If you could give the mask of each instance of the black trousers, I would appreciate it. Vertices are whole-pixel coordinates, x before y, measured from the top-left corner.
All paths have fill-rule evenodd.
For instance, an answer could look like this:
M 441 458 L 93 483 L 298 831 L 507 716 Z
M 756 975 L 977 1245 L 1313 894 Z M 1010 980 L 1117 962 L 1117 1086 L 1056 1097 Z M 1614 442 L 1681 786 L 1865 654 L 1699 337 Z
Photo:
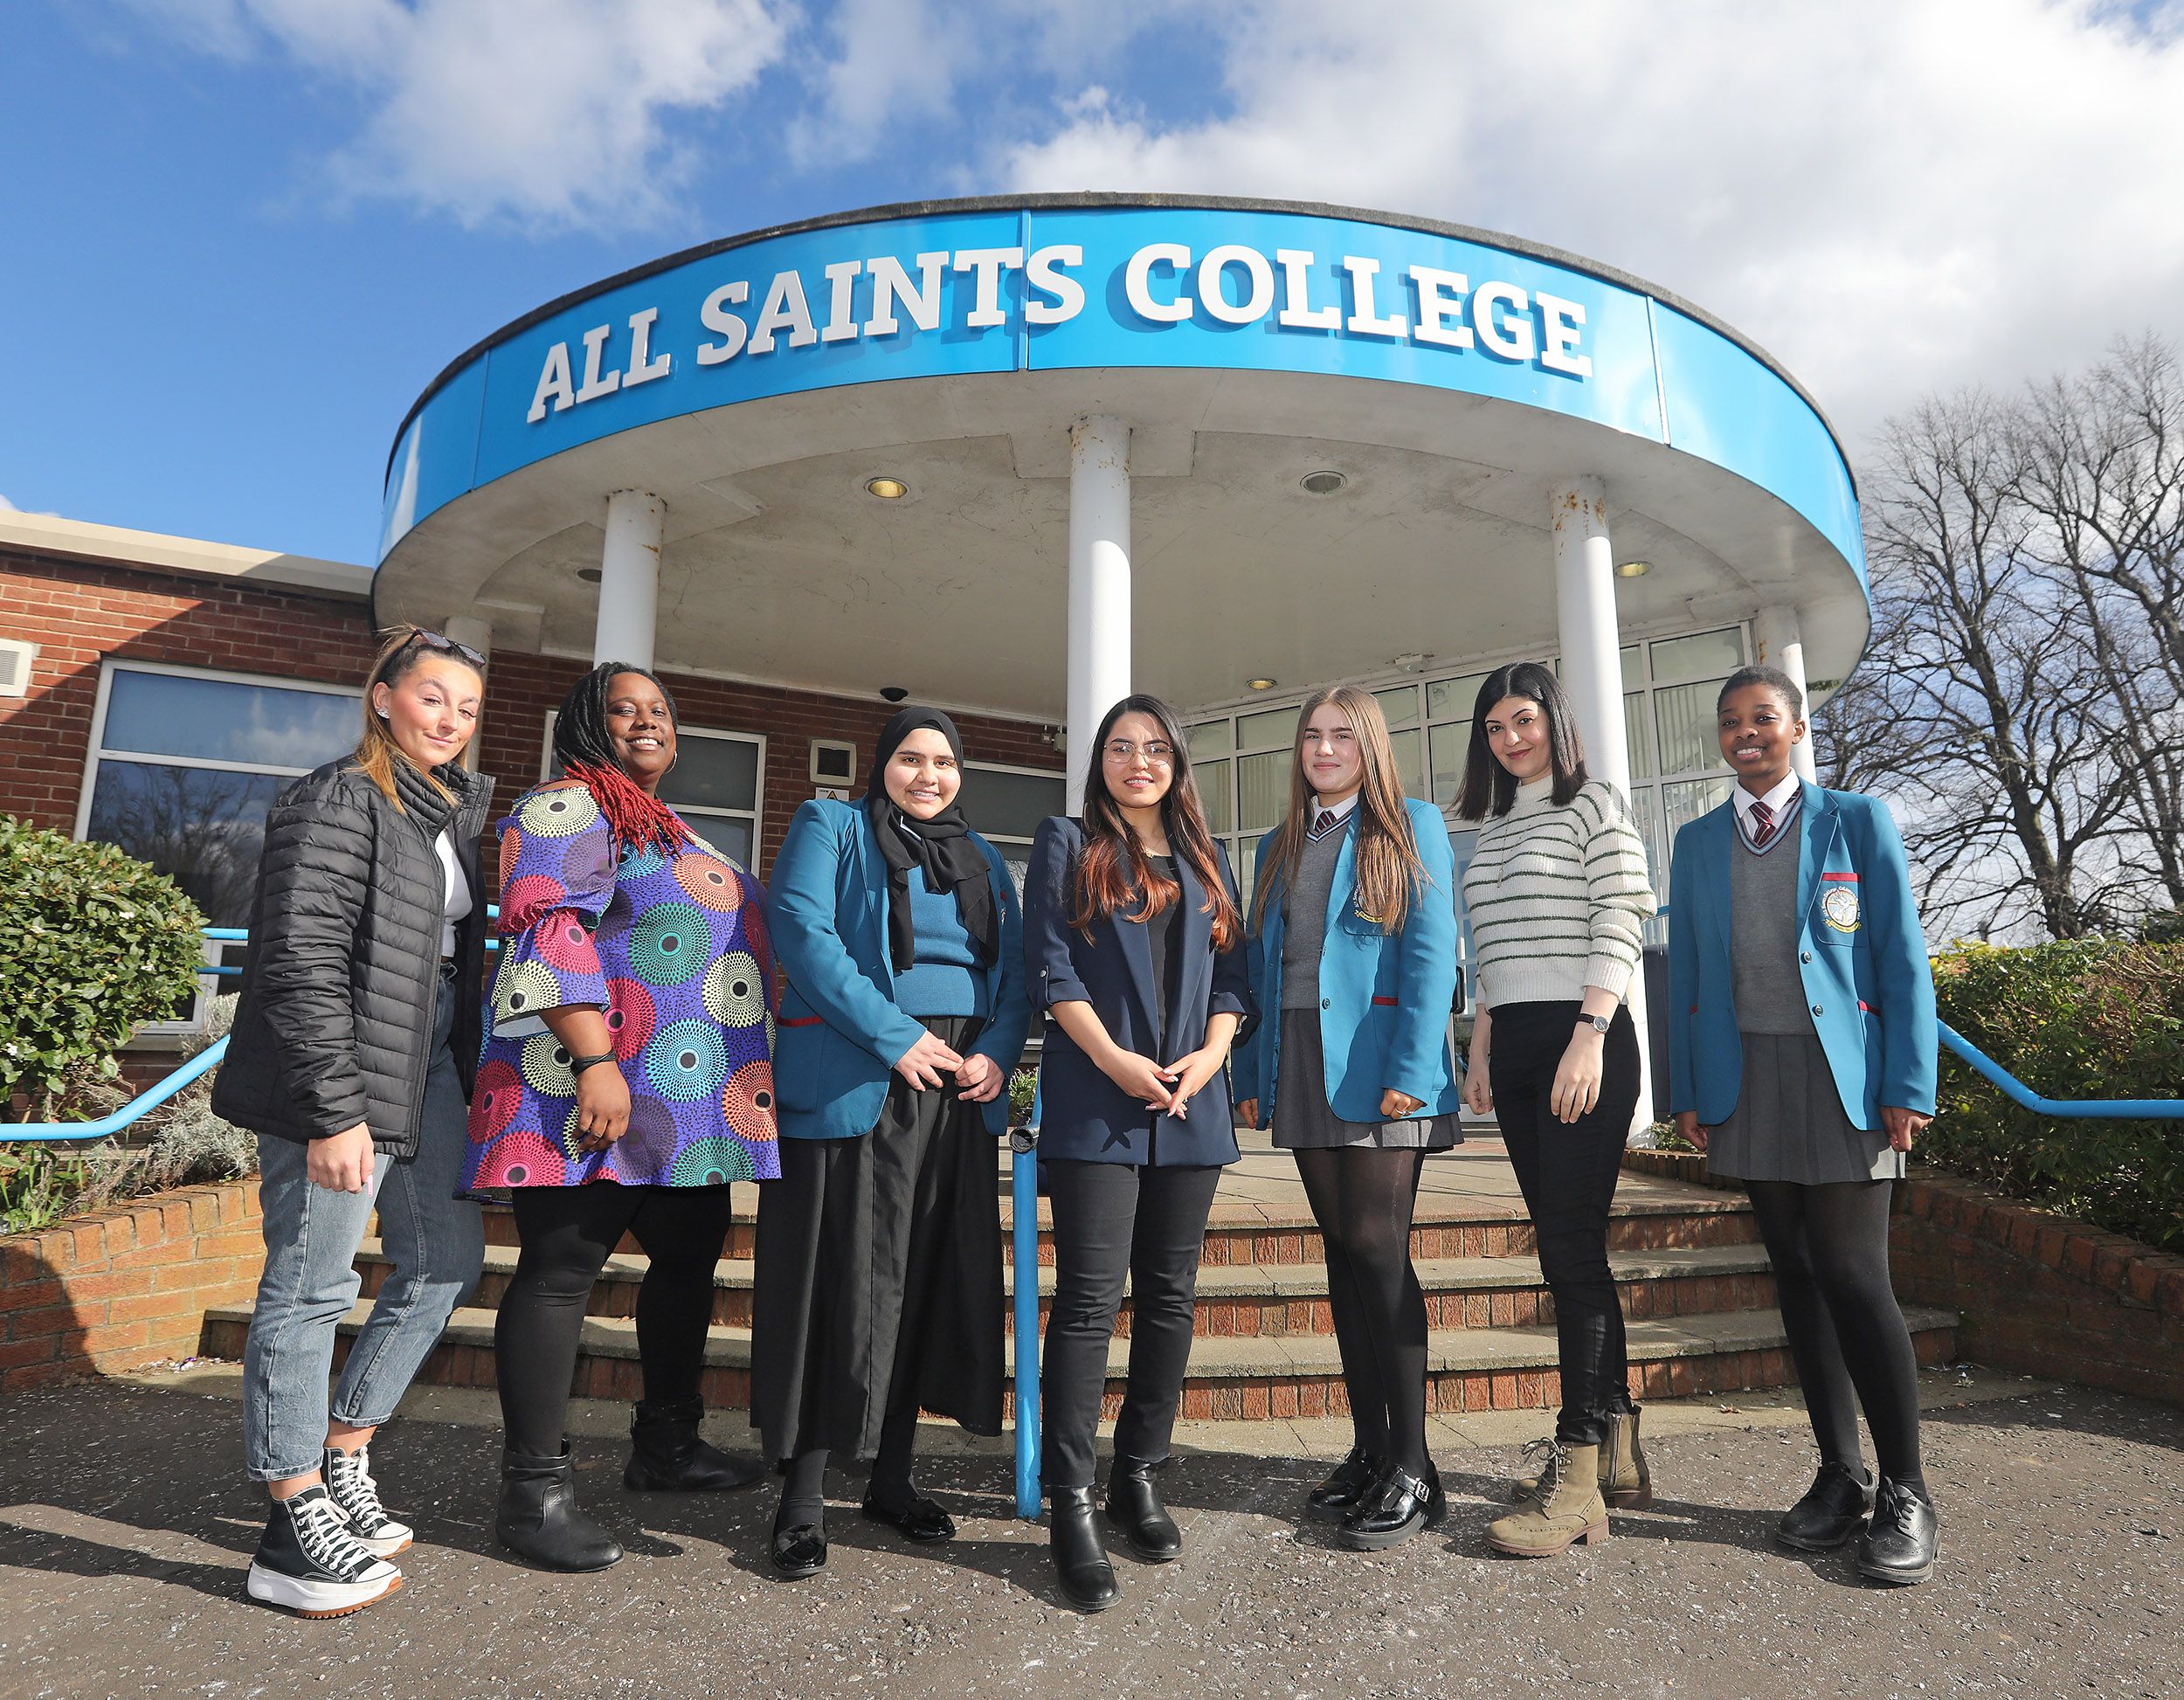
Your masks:
M 1628 1407 L 1625 1324 L 1607 1253 L 1607 1227 L 1622 1155 L 1637 1101 L 1641 1068 L 1635 1026 L 1627 1009 L 1619 1009 L 1604 1041 L 1600 1097 L 1594 1108 L 1571 1124 L 1559 1120 L 1552 1109 L 1552 1089 L 1559 1064 L 1575 1032 L 1580 1005 L 1573 1001 L 1512 1004 L 1491 1012 L 1489 1078 L 1497 1119 L 1535 1231 L 1543 1275 L 1555 1304 L 1561 1392 L 1556 1437 L 1567 1445 L 1597 1445 L 1606 1438 L 1608 1414 Z
M 589 1294 L 606 1260 L 625 1232 L 633 1234 L 650 1261 L 635 1307 L 637 1335 L 646 1402 L 681 1403 L 699 1399 L 715 1270 L 732 1216 L 729 1185 L 679 1187 L 595 1183 L 578 1186 L 516 1188 L 511 1200 L 522 1247 L 515 1271 L 499 1307 L 495 1328 L 496 1376 L 508 1448 L 529 1456 L 553 1456 L 564 1439 L 566 1413 Z
M 1095 1475 L 1095 1435 L 1104 1388 L 1108 1351 L 1127 1275 L 1133 1304 L 1127 1389 L 1113 1440 L 1116 1455 L 1149 1462 L 1165 1460 L 1192 1343 L 1196 1280 L 1206 1227 L 1221 1171 L 1217 1167 L 1139 1166 L 1072 1160 L 1051 1160 L 1042 1164 L 1052 1208 L 1055 1251 L 1055 1294 L 1045 1335 L 1041 1375 L 1045 1423 L 1042 1475 L 1048 1487 L 1090 1487 Z

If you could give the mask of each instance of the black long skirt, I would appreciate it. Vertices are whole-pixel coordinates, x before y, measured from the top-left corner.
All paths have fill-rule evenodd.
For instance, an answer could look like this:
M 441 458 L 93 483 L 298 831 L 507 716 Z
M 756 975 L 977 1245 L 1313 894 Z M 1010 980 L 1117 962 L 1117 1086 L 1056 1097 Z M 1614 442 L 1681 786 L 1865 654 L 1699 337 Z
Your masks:
M 947 1417 L 981 1436 L 1001 1433 L 1004 1381 L 1004 1299 L 996 1147 L 978 1105 L 964 1103 L 952 1086 L 917 1092 L 894 1078 L 879 1121 L 868 1134 L 847 1139 L 782 1139 L 780 1178 L 761 1188 L 756 1232 L 751 1414 L 770 1459 L 783 1460 L 817 1448 L 863 1459 L 874 1455 L 887 1416 L 917 1408 Z M 924 1025 L 958 1053 L 975 1041 L 981 1022 L 964 1017 L 926 1019 Z

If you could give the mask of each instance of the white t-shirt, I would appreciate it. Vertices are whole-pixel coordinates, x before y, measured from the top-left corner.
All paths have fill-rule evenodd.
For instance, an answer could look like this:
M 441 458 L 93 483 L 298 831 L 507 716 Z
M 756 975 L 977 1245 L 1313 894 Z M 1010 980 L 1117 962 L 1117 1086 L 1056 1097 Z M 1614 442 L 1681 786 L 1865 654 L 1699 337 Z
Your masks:
M 443 923 L 439 948 L 442 957 L 453 957 L 456 948 L 456 923 L 471 914 L 474 899 L 453 843 L 452 826 L 436 839 L 435 847 L 444 874 Z

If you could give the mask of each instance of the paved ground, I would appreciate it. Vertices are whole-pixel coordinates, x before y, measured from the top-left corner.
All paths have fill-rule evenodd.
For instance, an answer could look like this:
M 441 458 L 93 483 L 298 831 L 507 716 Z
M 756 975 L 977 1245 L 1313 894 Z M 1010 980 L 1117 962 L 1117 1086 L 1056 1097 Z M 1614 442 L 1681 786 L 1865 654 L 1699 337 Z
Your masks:
M 1517 1695 L 1544 1691 L 1711 1697 L 1950 1694 L 2176 1697 L 2184 1683 L 2184 1415 L 2140 1401 L 1954 1372 L 1928 1376 L 1928 1462 L 1945 1518 L 1944 1565 L 1933 1584 L 1901 1593 L 1862 1585 L 1846 1553 L 1801 1558 L 1772 1545 L 1773 1518 L 1809 1475 L 1808 1443 L 1792 1396 L 1649 1406 L 1649 1449 L 1663 1497 L 1653 1512 L 1617 1517 L 1615 1540 L 1550 1564 L 1489 1558 L 1477 1531 L 1534 1416 L 1518 1413 L 1438 1424 L 1434 1446 L 1457 1503 L 1450 1527 L 1384 1556 L 1348 1554 L 1294 1515 L 1301 1496 L 1347 1437 L 1325 1424 L 1194 1425 L 1168 1487 L 1190 1545 L 1178 1565 L 1154 1572 L 1118 1557 L 1124 1604 L 1090 1621 L 1058 1606 L 1038 1529 L 1009 1519 L 1004 1453 L 935 1439 L 924 1482 L 955 1507 L 964 1532 L 950 1547 L 914 1552 L 854 1516 L 855 1480 L 838 1482 L 833 1565 L 819 1579 L 782 1586 L 764 1569 L 770 1496 L 758 1490 L 697 1502 L 621 1493 L 613 1408 L 579 1411 L 585 1496 L 632 1548 L 627 1561 L 592 1578 L 543 1577 L 504 1561 L 487 1528 L 497 1439 L 480 1395 L 424 1389 L 378 1449 L 382 1482 L 421 1529 L 403 1593 L 353 1618 L 312 1625 L 248 1605 L 239 1587 L 259 1524 L 255 1493 L 228 1468 L 237 1449 L 232 1369 L 214 1365 L 14 1399 L 0 1405 L 0 1695 L 29 1696 L 918 1695 Z

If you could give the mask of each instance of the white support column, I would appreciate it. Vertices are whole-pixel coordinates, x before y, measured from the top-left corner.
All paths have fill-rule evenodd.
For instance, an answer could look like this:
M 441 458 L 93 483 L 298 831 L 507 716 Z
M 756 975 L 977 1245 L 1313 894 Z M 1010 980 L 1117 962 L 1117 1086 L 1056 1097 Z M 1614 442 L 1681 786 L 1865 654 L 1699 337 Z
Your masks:
M 1069 806 L 1076 807 L 1095 759 L 1090 743 L 1108 708 L 1131 690 L 1130 500 L 1128 425 L 1108 415 L 1082 418 L 1072 428 L 1066 691 L 1067 731 L 1066 786 Z
M 490 660 L 493 642 L 493 628 L 489 621 L 469 614 L 453 614 L 444 619 L 439 628 L 443 635 L 453 641 L 466 646 Z M 475 772 L 479 771 L 482 742 L 483 717 L 481 710 L 476 730 L 464 752 L 460 764 L 467 771 Z
M 1778 605 L 1761 609 L 1752 621 L 1756 658 L 1760 664 L 1775 667 L 1788 675 L 1800 693 L 1807 696 L 1807 714 L 1811 709 L 1801 639 L 1801 625 L 1798 611 L 1794 605 Z M 1793 750 L 1793 766 L 1806 782 L 1819 783 L 1812 740 L 1809 736 Z
M 649 669 L 653 666 L 656 633 L 656 612 L 666 506 L 659 496 L 642 491 L 621 490 L 608 497 L 593 662 L 622 661 Z
M 1572 478 L 1551 492 L 1550 508 L 1561 665 L 1560 680 L 1572 702 L 1590 777 L 1608 781 L 1628 799 L 1630 776 L 1612 552 L 1604 488 L 1596 477 Z M 1626 999 L 1637 1031 L 1641 1068 L 1640 1095 L 1631 1131 L 1641 1131 L 1654 1121 L 1647 1004 L 1642 968 L 1633 975 Z

